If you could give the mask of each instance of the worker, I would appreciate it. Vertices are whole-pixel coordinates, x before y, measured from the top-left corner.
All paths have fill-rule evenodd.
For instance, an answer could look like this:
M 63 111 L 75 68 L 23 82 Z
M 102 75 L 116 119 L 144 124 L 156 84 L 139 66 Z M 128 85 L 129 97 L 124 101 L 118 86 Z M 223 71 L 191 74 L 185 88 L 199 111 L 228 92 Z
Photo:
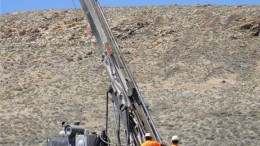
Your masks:
M 154 141 L 153 142 L 152 137 L 150 133 L 146 133 L 145 136 L 145 142 L 140 146 L 161 146 L 161 144 L 156 141 Z
M 179 144 L 179 140 L 178 136 L 174 135 L 171 140 L 172 140 L 172 146 L 179 146 L 179 145 L 178 142 Z

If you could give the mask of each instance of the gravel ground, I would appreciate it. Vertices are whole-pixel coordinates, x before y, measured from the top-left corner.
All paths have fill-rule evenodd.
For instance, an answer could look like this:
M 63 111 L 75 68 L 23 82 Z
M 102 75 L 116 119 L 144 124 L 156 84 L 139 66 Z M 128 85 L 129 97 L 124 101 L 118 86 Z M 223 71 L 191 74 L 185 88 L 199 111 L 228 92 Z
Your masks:
M 190 146 L 197 145 L 228 145 L 250 145 L 255 146 L 260 145 L 260 49 L 260 6 L 224 6 L 196 5 L 191 6 L 130 7 L 126 8 L 105 8 L 104 10 L 112 29 L 121 47 L 127 61 L 135 77 L 144 99 L 149 107 L 156 126 L 164 141 L 169 145 L 171 136 L 175 134 L 179 135 L 182 145 Z M 101 59 L 95 39 L 91 34 L 90 27 L 83 14 L 82 10 L 59 10 L 37 11 L 0 15 L 0 130 L 0 146 L 19 145 L 31 146 L 44 145 L 47 137 L 57 135 L 59 131 L 61 121 L 72 122 L 76 120 L 81 120 L 84 126 L 91 131 L 99 131 L 104 128 L 105 120 L 105 100 L 106 90 L 109 84 L 107 74 L 101 64 Z

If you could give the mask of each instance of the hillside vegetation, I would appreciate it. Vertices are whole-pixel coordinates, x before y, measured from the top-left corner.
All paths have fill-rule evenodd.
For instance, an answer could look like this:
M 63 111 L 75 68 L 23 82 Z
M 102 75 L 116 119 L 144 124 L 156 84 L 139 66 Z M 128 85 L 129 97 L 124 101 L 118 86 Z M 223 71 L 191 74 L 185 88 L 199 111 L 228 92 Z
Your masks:
M 171 136 L 177 134 L 181 139 L 181 144 L 187 146 L 202 145 L 226 145 L 230 146 L 249 145 L 255 146 L 260 145 L 260 38 L 260 6 L 224 6 L 197 5 L 193 6 L 170 6 L 115 8 L 105 8 L 104 10 L 113 32 L 132 71 L 146 103 L 151 113 L 156 126 L 164 141 L 169 145 Z M 81 9 L 76 10 L 55 10 L 37 11 L 0 15 L 0 133 L 0 146 L 19 145 L 29 146 L 44 145 L 47 137 L 58 135 L 61 121 L 72 122 L 76 120 L 81 120 L 84 126 L 91 131 L 101 131 L 105 125 L 105 105 L 106 93 L 109 83 L 107 74 L 101 63 L 101 58 L 95 38 L 91 34 L 90 27 Z

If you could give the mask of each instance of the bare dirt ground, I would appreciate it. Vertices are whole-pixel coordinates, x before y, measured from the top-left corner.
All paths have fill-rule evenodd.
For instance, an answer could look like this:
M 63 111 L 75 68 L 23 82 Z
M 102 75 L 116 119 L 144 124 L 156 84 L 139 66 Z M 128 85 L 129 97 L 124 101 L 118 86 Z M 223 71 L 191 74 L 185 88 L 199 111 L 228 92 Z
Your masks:
M 171 136 L 175 134 L 179 135 L 182 145 L 190 146 L 197 145 L 242 145 L 260 145 L 260 38 L 260 6 L 223 6 L 197 5 L 195 6 L 171 6 L 128 8 L 105 8 L 105 13 L 129 65 L 132 70 L 145 101 L 148 105 L 157 128 L 164 141 L 169 145 Z M 81 10 L 49 10 L 0 15 L 0 134 L 0 146 L 19 145 L 29 146 L 44 145 L 47 137 L 57 135 L 60 129 L 61 121 L 72 122 L 76 120 L 81 120 L 86 128 L 92 131 L 99 131 L 104 128 L 105 118 L 105 94 L 109 83 L 107 75 L 100 62 L 101 58 L 94 38 L 91 34 L 90 28 Z

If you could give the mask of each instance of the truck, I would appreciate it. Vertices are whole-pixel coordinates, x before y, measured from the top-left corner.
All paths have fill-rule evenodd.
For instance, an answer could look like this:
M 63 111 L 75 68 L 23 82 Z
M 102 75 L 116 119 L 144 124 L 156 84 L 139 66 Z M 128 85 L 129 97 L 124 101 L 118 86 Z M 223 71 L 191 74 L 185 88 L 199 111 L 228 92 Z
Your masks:
M 75 122 L 71 125 L 63 122 L 59 137 L 53 137 L 47 138 L 47 146 L 101 146 L 116 145 L 139 146 L 145 141 L 144 137 L 146 133 L 150 133 L 154 140 L 162 144 L 162 140 L 156 128 L 151 116 L 139 90 L 133 75 L 128 66 L 124 58 L 116 39 L 113 35 L 108 22 L 102 9 L 98 1 L 96 0 L 80 0 L 84 13 L 91 27 L 92 34 L 95 36 L 101 56 L 103 65 L 107 71 L 110 80 L 110 84 L 107 90 L 106 122 L 105 129 L 99 134 L 95 133 L 91 133 L 80 125 L 80 122 Z M 108 119 L 110 118 L 108 115 L 108 100 L 111 96 L 112 105 L 115 110 L 115 128 L 114 128 L 116 140 L 115 144 L 111 144 L 108 131 Z M 122 133 L 120 132 L 122 128 L 124 129 Z

